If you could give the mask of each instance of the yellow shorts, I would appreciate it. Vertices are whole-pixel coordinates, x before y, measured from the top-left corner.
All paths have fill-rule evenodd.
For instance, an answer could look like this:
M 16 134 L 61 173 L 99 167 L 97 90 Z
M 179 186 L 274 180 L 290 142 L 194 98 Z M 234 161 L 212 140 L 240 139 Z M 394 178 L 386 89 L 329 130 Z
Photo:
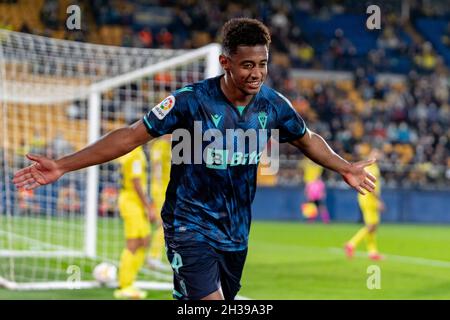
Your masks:
M 124 195 L 120 195 L 118 203 L 121 216 L 124 221 L 124 230 L 126 239 L 144 238 L 150 235 L 150 225 L 144 208 L 140 202 L 140 200 L 135 197 L 131 197 Z
M 366 225 L 374 225 L 379 223 L 380 221 L 379 213 L 376 207 L 372 206 L 361 206 L 361 210 L 363 214 L 364 221 Z

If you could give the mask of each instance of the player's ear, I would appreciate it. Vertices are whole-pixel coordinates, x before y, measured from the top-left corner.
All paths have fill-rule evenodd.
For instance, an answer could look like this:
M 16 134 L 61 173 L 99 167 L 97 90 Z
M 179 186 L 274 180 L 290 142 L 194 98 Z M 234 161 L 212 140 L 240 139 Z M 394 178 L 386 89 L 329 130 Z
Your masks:
M 219 61 L 222 67 L 225 71 L 229 71 L 230 67 L 229 64 L 229 60 L 225 55 L 221 54 L 219 57 Z

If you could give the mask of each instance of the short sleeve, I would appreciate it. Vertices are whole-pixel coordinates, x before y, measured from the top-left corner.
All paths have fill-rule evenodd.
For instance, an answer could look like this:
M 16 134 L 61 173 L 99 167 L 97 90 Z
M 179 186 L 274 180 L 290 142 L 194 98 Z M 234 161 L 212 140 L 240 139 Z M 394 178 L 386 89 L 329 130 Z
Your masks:
M 141 161 L 139 160 L 134 160 L 132 163 L 132 176 L 134 177 L 139 176 L 143 173 Z
M 167 97 L 162 101 L 151 109 L 143 118 L 143 122 L 149 134 L 154 137 L 158 137 L 167 134 L 171 134 L 176 129 L 186 127 L 186 121 L 189 117 L 189 109 L 188 98 L 189 94 L 186 90 L 181 93 L 177 92 Z
M 279 95 L 280 99 L 277 104 L 277 108 L 278 120 L 277 129 L 279 129 L 279 142 L 290 142 L 298 139 L 302 137 L 306 132 L 306 126 L 305 122 L 295 109 L 294 109 L 289 101 L 283 95 L 276 93 Z

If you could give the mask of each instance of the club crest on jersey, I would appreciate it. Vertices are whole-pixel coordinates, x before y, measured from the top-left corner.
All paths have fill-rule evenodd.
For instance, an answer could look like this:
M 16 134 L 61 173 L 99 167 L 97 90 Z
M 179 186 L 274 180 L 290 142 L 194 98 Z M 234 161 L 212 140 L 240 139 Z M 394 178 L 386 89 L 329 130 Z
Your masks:
M 168 114 L 175 104 L 175 97 L 172 95 L 170 95 L 152 109 L 152 111 L 156 116 L 159 120 L 161 120 Z
M 262 129 L 266 129 L 267 120 L 267 116 L 266 112 L 259 112 L 258 117 L 259 122 L 262 128 Z

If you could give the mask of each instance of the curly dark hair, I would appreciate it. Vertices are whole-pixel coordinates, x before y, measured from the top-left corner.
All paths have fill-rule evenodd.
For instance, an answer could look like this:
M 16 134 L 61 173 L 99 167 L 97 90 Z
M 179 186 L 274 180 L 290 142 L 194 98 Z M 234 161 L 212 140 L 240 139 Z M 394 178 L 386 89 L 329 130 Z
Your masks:
M 264 45 L 269 47 L 271 40 L 270 32 L 266 26 L 261 22 L 255 19 L 245 18 L 234 18 L 225 23 L 222 29 L 222 45 L 223 53 L 228 55 L 236 53 L 237 47 L 241 45 L 246 46 Z

